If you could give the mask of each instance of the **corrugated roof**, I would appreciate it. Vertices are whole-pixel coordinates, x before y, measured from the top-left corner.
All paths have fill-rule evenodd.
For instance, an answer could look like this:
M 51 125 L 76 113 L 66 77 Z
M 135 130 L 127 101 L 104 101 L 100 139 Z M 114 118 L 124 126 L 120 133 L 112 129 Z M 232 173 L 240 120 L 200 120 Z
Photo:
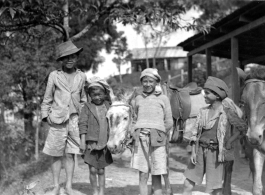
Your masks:
M 156 57 L 156 59 L 161 58 L 176 58 L 185 57 L 187 56 L 187 52 L 183 51 L 184 50 L 180 47 L 158 47 L 156 48 L 137 48 L 132 50 L 133 57 L 131 57 L 135 60 L 140 59 L 138 60 L 145 59 L 146 59 L 147 56 L 150 59 Z

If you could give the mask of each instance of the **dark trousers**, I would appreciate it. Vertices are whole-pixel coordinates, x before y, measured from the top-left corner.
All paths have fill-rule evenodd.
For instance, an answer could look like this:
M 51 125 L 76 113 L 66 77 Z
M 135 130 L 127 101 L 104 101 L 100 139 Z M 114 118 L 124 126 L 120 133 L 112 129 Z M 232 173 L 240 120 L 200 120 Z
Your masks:
M 226 195 L 230 195 L 232 194 L 231 189 L 231 182 L 233 167 L 234 161 L 228 161 L 224 163 L 224 175 L 223 190 L 223 194 Z

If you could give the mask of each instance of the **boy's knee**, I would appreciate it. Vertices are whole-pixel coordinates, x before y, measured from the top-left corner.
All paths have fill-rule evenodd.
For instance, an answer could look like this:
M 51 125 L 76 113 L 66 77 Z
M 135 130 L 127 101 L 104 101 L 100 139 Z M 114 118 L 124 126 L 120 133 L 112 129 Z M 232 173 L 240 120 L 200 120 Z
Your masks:
M 90 169 L 90 174 L 92 175 L 96 175 L 98 172 L 98 170 L 94 167 L 91 166 Z
M 104 175 L 105 172 L 104 169 L 99 169 L 98 171 L 98 175 Z
M 65 156 L 66 160 L 73 160 L 74 158 L 74 154 L 72 154 L 66 153 Z
M 149 174 L 147 173 L 140 172 L 140 181 L 147 181 L 149 176 Z

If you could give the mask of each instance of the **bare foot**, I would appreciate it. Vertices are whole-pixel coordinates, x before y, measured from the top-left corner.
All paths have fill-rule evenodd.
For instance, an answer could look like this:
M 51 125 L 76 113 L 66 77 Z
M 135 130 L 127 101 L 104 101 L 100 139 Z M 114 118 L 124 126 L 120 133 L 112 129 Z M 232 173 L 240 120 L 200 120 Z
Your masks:
M 60 186 L 55 186 L 52 191 L 49 191 L 48 194 L 51 195 L 59 195 L 60 190 Z
M 69 195 L 74 195 L 74 192 L 72 188 L 68 187 L 66 187 L 65 190 L 66 194 Z
M 98 189 L 94 189 L 93 191 L 93 195 L 99 195 Z

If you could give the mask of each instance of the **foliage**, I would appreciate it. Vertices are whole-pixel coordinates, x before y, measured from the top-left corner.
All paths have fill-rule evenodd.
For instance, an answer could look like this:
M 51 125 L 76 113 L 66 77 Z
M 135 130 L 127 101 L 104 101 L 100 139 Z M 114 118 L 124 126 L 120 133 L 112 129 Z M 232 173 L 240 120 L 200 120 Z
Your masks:
M 119 39 L 114 43 L 114 55 L 115 53 L 116 57 L 114 57 L 112 61 L 115 63 L 118 69 L 120 78 L 120 82 L 122 83 L 121 70 L 121 66 L 125 64 L 131 60 L 132 56 L 132 55 L 128 50 L 127 45 L 127 41 L 125 37 L 123 37 Z
M 0 97 L 6 109 L 17 110 L 21 117 L 24 118 L 25 128 L 27 136 L 33 137 L 34 132 L 32 123 L 34 115 L 34 111 L 38 108 L 45 89 L 45 80 L 51 70 L 58 67 L 53 57 L 55 43 L 58 38 L 58 34 L 53 31 L 50 31 L 47 27 L 38 26 L 38 32 L 43 32 L 30 37 L 27 41 L 24 41 L 25 37 L 21 34 L 14 34 L 9 36 L 14 36 L 9 41 L 0 46 L 0 55 L 2 59 L 0 63 L 0 72 L 4 72 L 6 76 L 0 78 Z
M 151 25 L 155 24 L 162 23 L 170 28 L 175 30 L 181 28 L 188 30 L 201 28 L 194 23 L 190 23 L 186 25 L 182 25 L 180 22 L 180 15 L 185 13 L 185 7 L 182 1 L 162 0 L 144 0 L 146 1 L 138 0 L 91 0 L 87 1 L 83 0 L 73 0 L 69 1 L 63 0 L 16 0 L 12 1 L 1 0 L 0 5 L 1 9 L 0 14 L 1 18 L 0 27 L 2 32 L 10 31 L 25 30 L 35 26 L 42 25 L 51 27 L 57 30 L 67 37 L 68 30 L 68 26 L 62 23 L 65 18 L 71 18 L 76 15 L 79 20 L 86 19 L 87 26 L 85 26 L 83 30 L 77 33 L 72 39 L 78 39 L 83 33 L 89 30 L 97 23 L 113 23 L 113 21 L 117 21 L 123 23 L 124 25 L 129 24 L 147 24 Z M 68 7 L 66 6 L 68 2 Z
M 203 0 L 187 0 L 185 1 L 186 9 L 190 9 L 192 8 L 202 13 L 198 19 L 196 21 L 198 24 L 203 25 L 208 24 L 206 25 L 211 25 L 228 15 L 240 7 L 244 6 L 245 5 L 251 1 L 251 0 L 246 1 L 228 0 L 220 0 L 222 1 L 210 0 L 205 1 Z
M 0 151 L 1 155 L 0 162 L 0 180 L 4 180 L 8 179 L 9 175 L 9 173 L 8 169 L 13 166 L 14 166 L 22 162 L 25 156 L 29 156 L 31 155 L 30 151 L 33 147 L 33 141 L 29 139 L 29 137 L 28 136 L 24 134 L 23 128 L 21 125 L 15 124 L 11 124 L 7 125 L 5 124 L 1 124 L 0 129 L 1 127 L 0 136 Z M 21 147 L 23 145 L 26 147 Z

